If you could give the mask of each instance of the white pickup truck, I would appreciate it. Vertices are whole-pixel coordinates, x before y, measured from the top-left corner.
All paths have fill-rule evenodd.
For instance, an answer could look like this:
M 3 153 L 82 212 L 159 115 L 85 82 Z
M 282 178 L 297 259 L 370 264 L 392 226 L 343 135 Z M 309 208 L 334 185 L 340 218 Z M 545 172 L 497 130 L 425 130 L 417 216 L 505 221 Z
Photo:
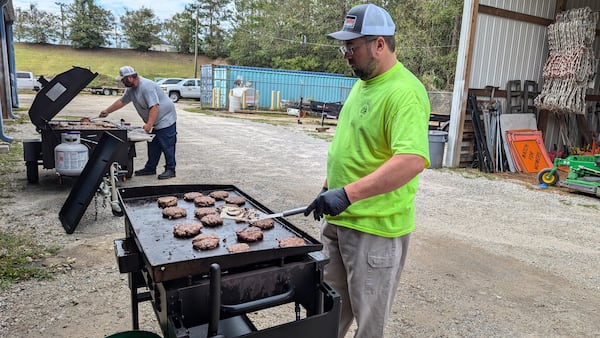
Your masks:
M 201 79 L 197 78 L 188 78 L 180 81 L 175 84 L 171 84 L 161 85 L 162 90 L 166 93 L 173 102 L 177 102 L 180 98 L 191 99 L 200 99 L 201 95 Z
M 16 74 L 17 90 L 31 90 L 38 91 L 41 89 L 41 85 L 38 81 L 34 76 L 32 72 L 24 71 L 16 71 L 15 76 Z

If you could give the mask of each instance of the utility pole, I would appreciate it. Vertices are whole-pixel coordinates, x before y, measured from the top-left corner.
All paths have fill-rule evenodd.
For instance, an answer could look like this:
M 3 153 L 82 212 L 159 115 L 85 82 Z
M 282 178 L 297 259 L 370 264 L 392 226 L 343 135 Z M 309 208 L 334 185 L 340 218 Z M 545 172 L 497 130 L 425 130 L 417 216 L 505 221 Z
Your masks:
M 65 44 L 66 39 L 65 36 L 65 24 L 64 7 L 67 6 L 68 6 L 68 4 L 59 2 L 55 2 L 56 5 L 60 7 L 61 19 L 61 44 Z
M 115 48 L 119 48 L 119 37 L 118 32 L 117 30 L 118 26 L 115 22 L 114 27 L 114 36 L 115 44 Z
M 196 8 L 196 12 L 195 31 L 195 37 L 194 56 L 194 78 L 197 78 L 198 64 L 198 8 Z

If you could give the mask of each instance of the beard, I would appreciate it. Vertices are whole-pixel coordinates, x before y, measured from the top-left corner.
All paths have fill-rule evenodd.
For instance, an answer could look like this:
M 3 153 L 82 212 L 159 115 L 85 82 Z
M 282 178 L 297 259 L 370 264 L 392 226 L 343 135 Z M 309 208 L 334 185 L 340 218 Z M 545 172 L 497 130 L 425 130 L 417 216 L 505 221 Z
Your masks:
M 352 68 L 355 75 L 356 76 L 362 80 L 367 80 L 373 77 L 372 73 L 373 74 L 377 66 L 377 61 L 372 57 L 369 55 L 366 65 L 362 67 L 353 62 L 349 63 Z
M 124 86 L 129 88 L 132 87 L 133 87 L 133 83 L 127 80 L 125 81 L 123 81 Z

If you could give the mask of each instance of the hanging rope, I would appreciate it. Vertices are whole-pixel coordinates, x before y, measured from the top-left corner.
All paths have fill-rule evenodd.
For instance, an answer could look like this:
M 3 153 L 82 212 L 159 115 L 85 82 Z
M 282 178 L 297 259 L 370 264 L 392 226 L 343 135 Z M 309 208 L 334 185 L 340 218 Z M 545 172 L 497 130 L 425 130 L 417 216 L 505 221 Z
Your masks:
M 558 15 L 555 23 L 549 26 L 547 31 L 548 39 L 549 55 L 543 70 L 544 83 L 540 94 L 534 99 L 534 104 L 538 110 L 546 110 L 559 113 L 585 114 L 586 107 L 585 100 L 586 89 L 593 80 L 598 65 L 594 55 L 593 47 L 598 19 L 598 12 L 593 12 L 587 7 L 563 12 Z

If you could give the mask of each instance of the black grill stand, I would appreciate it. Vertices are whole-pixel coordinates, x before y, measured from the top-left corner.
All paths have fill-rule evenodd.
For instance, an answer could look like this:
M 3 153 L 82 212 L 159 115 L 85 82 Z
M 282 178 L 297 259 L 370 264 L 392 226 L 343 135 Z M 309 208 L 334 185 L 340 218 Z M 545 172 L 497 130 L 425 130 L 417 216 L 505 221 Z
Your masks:
M 128 282 L 131 292 L 132 326 L 134 330 L 139 330 L 139 302 L 151 301 L 165 338 L 220 338 L 247 337 L 274 338 L 337 337 L 341 302 L 340 296 L 328 285 L 322 281 L 322 267 L 328 261 L 319 251 L 307 254 L 303 262 L 295 262 L 261 269 L 238 273 L 229 271 L 226 273 L 227 283 L 223 285 L 221 269 L 218 264 L 211 264 L 207 282 L 203 282 L 205 278 L 197 277 L 160 283 L 153 283 L 143 267 L 143 258 L 131 238 L 115 240 L 115 251 L 120 272 L 128 274 Z M 231 301 L 233 293 L 245 294 L 244 283 L 261 284 L 260 279 L 269 279 L 274 275 L 284 276 L 289 279 L 286 285 L 287 290 L 279 294 L 241 304 L 223 305 L 222 295 L 227 295 Z M 260 330 L 256 328 L 246 314 L 251 312 L 293 302 L 295 302 L 295 321 Z M 208 291 L 208 318 L 205 323 L 202 319 L 196 318 L 204 306 L 202 301 Z M 305 318 L 300 317 L 300 305 L 304 305 L 307 314 Z M 140 288 L 146 288 L 150 291 L 140 292 Z M 239 283 L 241 290 L 234 289 Z M 314 271 L 307 275 L 306 271 Z M 313 287 L 306 287 L 312 283 Z M 296 290 L 293 285 L 298 285 Z

